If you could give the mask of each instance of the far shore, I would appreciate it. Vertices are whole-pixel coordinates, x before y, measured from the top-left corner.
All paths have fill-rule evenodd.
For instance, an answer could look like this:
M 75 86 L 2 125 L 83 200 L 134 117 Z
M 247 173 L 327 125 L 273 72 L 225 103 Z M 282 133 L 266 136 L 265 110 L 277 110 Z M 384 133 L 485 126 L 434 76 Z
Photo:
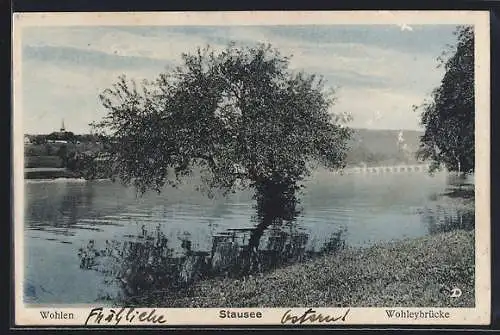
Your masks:
M 183 292 L 171 293 L 155 291 L 137 298 L 119 302 L 132 306 L 169 307 L 322 307 L 474 307 L 475 302 L 474 287 L 475 270 L 474 263 L 474 231 L 455 230 L 456 231 L 426 236 L 419 238 L 379 244 L 368 248 L 348 248 L 337 253 L 323 256 L 313 260 L 288 266 L 266 273 L 247 276 L 239 279 L 231 278 L 217 278 L 201 281 Z M 459 288 L 462 293 L 460 297 L 450 297 L 453 288 Z
M 63 167 L 24 167 L 24 179 L 42 179 L 47 180 L 64 178 L 71 179 L 80 178 L 80 172 L 76 171 L 72 171 Z M 409 172 L 407 169 L 403 170 L 405 165 L 394 165 L 394 171 L 391 169 L 386 171 L 386 167 L 366 167 L 364 168 L 356 166 L 349 166 L 342 170 L 334 171 L 337 173 L 345 173 L 349 174 L 352 173 L 361 174 L 365 173 L 370 174 L 374 174 L 392 172 Z M 427 165 L 421 164 L 419 165 L 411 165 L 413 170 L 413 166 L 415 166 L 415 171 L 422 172 L 424 171 L 423 167 Z
M 24 175 L 25 179 L 44 179 L 51 180 L 49 179 L 68 178 L 66 179 L 73 178 L 78 178 L 77 173 L 70 171 L 65 168 L 24 168 Z

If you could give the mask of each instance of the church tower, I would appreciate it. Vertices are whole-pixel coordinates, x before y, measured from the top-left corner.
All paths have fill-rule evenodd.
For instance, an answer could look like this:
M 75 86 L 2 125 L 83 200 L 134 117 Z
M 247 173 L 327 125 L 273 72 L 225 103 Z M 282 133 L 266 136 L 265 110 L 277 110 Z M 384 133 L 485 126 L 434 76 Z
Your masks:
M 65 131 L 64 119 L 62 119 L 62 124 L 61 125 L 60 132 L 65 132 L 66 130 Z

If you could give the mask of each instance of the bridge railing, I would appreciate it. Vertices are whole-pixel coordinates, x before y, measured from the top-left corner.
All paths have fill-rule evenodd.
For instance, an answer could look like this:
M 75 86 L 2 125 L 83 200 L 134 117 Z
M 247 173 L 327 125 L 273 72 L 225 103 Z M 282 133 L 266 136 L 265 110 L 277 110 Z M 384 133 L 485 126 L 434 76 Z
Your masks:
M 403 165 L 381 166 L 376 166 L 368 167 L 370 166 L 362 167 L 347 167 L 343 169 L 338 171 L 337 173 L 342 174 L 352 174 L 375 173 L 393 173 L 416 172 L 427 172 L 429 168 L 429 164 L 413 164 L 411 165 Z

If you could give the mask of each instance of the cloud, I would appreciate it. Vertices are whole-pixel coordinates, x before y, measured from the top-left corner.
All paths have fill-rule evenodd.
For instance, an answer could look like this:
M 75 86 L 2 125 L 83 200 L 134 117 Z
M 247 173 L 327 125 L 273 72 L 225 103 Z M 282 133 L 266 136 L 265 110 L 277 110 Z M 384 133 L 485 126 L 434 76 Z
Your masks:
M 398 26 L 400 27 L 401 31 L 413 31 L 413 28 L 410 26 L 406 24 L 399 24 Z
M 108 68 L 125 68 L 148 67 L 150 66 L 161 67 L 172 63 L 168 61 L 138 56 L 122 56 L 117 53 L 113 55 L 99 51 L 91 51 L 72 47 L 38 46 L 25 46 L 23 49 L 23 57 L 27 60 L 37 60 L 60 64 L 73 65 L 94 66 Z
M 195 50 L 197 46 L 203 46 L 207 42 L 200 37 L 167 32 L 162 36 L 151 36 L 134 34 L 109 27 L 93 28 L 78 28 L 71 27 L 63 29 L 55 28 L 42 28 L 30 29 L 24 32 L 22 37 L 24 45 L 35 47 L 52 47 L 73 48 L 85 51 L 94 51 L 114 56 L 147 58 L 151 59 L 172 61 L 180 58 L 181 53 Z
M 419 129 L 418 123 L 419 115 L 412 111 L 412 106 L 416 104 L 420 104 L 425 96 L 417 93 L 407 92 L 400 92 L 389 89 L 367 88 L 340 88 L 337 93 L 338 100 L 336 105 L 332 108 L 335 113 L 351 113 L 354 118 L 350 126 L 360 128 L 389 129 Z
M 292 55 L 291 64 L 292 68 L 324 75 L 334 85 L 380 85 L 387 87 L 414 89 L 428 91 L 437 84 L 443 72 L 436 68 L 436 58 L 439 54 L 420 52 L 403 52 L 396 48 L 385 48 L 368 43 L 363 43 L 350 41 L 346 42 L 338 42 L 334 40 L 321 40 L 321 44 L 314 41 L 297 39 L 290 36 L 285 37 L 275 34 L 270 34 L 268 29 L 255 27 L 230 27 L 223 36 L 228 39 L 238 41 L 242 44 L 253 44 L 257 42 L 270 43 L 284 55 Z M 217 31 L 211 31 L 209 36 L 216 35 Z
M 254 45 L 258 43 L 270 43 L 284 55 L 293 55 L 290 65 L 292 69 L 323 75 L 329 85 L 342 88 L 338 91 L 339 104 L 334 108 L 354 116 L 353 125 L 365 127 L 418 129 L 418 119 L 411 110 L 411 105 L 421 103 L 425 97 L 440 81 L 442 70 L 436 68 L 435 58 L 439 55 L 409 43 L 403 36 L 409 36 L 425 47 L 424 36 L 436 51 L 437 42 L 429 39 L 432 31 L 415 26 L 410 34 L 402 32 L 393 24 L 392 28 L 320 28 L 316 27 L 283 29 L 278 27 L 113 27 L 25 28 L 22 38 L 24 54 L 23 72 L 24 92 L 25 129 L 29 132 L 46 132 L 54 129 L 54 124 L 59 125 L 61 116 L 77 131 L 88 131 L 87 124 L 103 116 L 97 97 L 100 92 L 111 85 L 123 73 L 132 78 L 153 78 L 167 66 L 179 65 L 181 53 L 193 51 L 199 46 L 210 45 L 216 49 L 224 48 L 231 40 L 243 45 Z M 400 42 L 392 44 L 390 37 Z
M 339 42 L 324 40 L 319 44 L 313 41 L 301 40 L 288 36 L 281 36 L 268 28 L 256 27 L 230 27 L 173 29 L 143 28 L 131 33 L 135 29 L 97 28 L 68 28 L 64 29 L 50 28 L 39 28 L 25 32 L 22 42 L 29 47 L 52 47 L 52 50 L 74 50 L 78 49 L 82 53 L 81 60 L 88 59 L 95 52 L 109 55 L 104 64 L 119 65 L 126 62 L 134 63 L 162 61 L 170 64 L 179 63 L 181 52 L 194 51 L 197 46 L 203 46 L 209 43 L 216 49 L 224 47 L 230 41 L 235 41 L 241 44 L 271 43 L 285 55 L 293 55 L 291 66 L 297 69 L 305 69 L 327 75 L 336 71 L 343 72 L 343 77 L 348 71 L 359 78 L 369 76 L 379 82 L 385 79 L 400 80 L 410 68 L 424 67 L 431 71 L 435 63 L 435 55 L 407 53 L 357 42 Z M 80 58 L 74 56 L 75 60 Z

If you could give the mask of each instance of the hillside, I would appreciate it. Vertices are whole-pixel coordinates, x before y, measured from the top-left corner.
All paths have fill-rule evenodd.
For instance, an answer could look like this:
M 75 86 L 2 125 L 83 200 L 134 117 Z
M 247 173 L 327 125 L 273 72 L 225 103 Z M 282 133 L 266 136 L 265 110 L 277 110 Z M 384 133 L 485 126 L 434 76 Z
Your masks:
M 406 144 L 406 150 L 402 150 L 402 145 L 398 145 L 398 139 L 400 131 L 396 130 L 383 130 L 361 129 L 355 129 L 353 136 L 349 142 L 350 149 L 347 156 L 347 165 L 358 165 L 363 162 L 371 166 L 398 163 L 416 163 L 415 154 L 419 146 L 419 139 L 424 133 L 420 131 L 406 130 L 402 132 L 404 142 L 401 143 Z

